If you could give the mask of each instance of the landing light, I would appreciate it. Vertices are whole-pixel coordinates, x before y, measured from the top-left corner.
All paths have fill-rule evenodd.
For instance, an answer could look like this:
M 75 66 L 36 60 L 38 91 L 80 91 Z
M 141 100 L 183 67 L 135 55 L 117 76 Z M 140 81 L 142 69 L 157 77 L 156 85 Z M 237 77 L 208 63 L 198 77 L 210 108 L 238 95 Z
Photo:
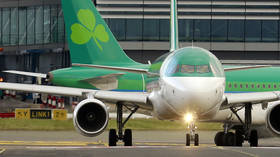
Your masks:
M 189 123 L 193 121 L 193 115 L 190 113 L 188 113 L 184 115 L 184 121 L 187 123 Z

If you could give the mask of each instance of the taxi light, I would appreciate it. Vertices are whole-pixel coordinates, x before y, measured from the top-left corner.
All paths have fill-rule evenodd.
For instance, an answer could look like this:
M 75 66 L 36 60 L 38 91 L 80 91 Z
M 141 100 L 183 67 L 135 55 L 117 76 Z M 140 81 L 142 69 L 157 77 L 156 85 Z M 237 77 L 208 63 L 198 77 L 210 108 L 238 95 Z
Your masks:
M 184 115 L 184 121 L 187 123 L 189 123 L 193 121 L 193 115 L 190 113 L 188 113 Z
M 2 77 L 0 77 L 0 82 L 3 82 L 4 81 Z

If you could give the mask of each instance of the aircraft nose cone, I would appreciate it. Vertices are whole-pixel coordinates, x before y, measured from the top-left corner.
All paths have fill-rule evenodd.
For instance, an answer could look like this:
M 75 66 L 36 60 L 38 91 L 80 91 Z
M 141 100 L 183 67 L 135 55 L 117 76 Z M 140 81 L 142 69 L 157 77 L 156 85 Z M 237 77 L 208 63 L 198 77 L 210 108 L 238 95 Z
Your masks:
M 192 77 L 170 77 L 165 80 L 166 86 L 166 99 L 171 106 L 175 109 L 178 114 L 183 115 L 187 112 L 191 112 L 200 113 L 206 112 L 215 106 L 221 101 L 224 92 L 223 79 L 217 79 L 214 77 L 196 77 L 198 78 Z

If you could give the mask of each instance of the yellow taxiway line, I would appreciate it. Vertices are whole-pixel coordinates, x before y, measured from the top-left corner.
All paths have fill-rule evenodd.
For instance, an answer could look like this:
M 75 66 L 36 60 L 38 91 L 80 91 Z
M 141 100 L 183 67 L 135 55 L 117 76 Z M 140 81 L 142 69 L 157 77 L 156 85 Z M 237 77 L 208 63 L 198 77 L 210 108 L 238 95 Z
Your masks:
M 98 145 L 104 145 L 106 144 L 100 141 L 98 142 L 87 142 L 71 141 L 0 141 L 0 145 L 21 145 L 38 146 L 81 146 Z
M 0 145 L 4 145 L 23 146 L 108 146 L 108 143 L 101 141 L 92 142 L 74 141 L 0 141 Z M 185 146 L 185 144 L 160 142 L 136 142 L 132 144 L 134 145 L 139 146 L 141 145 L 148 146 Z M 199 148 L 200 147 L 210 147 L 215 145 L 209 144 L 200 144 Z M 188 146 L 185 148 L 193 148 L 198 146 L 194 146 L 190 145 L 192 146 Z

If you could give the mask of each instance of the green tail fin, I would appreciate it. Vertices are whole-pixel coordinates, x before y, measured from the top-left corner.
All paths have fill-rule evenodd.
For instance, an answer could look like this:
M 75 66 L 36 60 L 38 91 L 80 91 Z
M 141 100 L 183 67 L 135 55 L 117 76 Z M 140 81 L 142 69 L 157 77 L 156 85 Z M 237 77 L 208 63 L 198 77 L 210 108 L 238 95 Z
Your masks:
M 177 9 L 177 0 L 171 0 L 170 3 L 170 52 L 175 51 L 173 50 L 179 49 L 179 45 L 178 32 L 178 26 Z
M 133 60 L 128 57 L 120 46 L 112 33 L 105 22 L 102 18 L 92 2 L 92 0 L 62 0 L 62 5 L 64 16 L 68 41 L 68 45 L 70 50 L 71 59 L 72 63 L 93 64 L 105 65 L 109 65 L 132 64 L 136 64 Z

